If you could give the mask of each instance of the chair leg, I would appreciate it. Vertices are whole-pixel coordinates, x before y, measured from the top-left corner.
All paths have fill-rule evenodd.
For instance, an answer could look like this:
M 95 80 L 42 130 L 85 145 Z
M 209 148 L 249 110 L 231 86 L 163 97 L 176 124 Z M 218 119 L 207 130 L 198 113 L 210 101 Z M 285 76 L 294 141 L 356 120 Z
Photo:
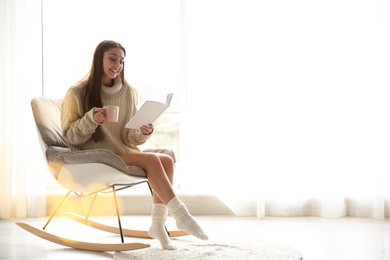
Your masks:
M 153 196 L 153 191 L 149 183 L 150 182 L 146 182 L 148 186 L 152 196 Z
M 115 185 L 113 186 L 112 187 L 114 197 L 116 210 L 118 222 L 120 233 L 122 243 L 124 243 L 124 240 L 122 227 L 120 217 L 118 205 L 117 200 L 115 188 Z
M 94 197 L 93 198 L 92 202 L 90 206 L 85 219 L 85 223 L 87 223 L 90 213 L 94 204 L 98 193 L 95 193 Z
M 59 209 L 67 198 L 71 192 L 70 190 L 64 197 L 55 210 L 51 215 L 51 216 L 45 225 L 44 225 L 43 229 L 44 231 L 47 226 L 51 221 L 56 214 Z

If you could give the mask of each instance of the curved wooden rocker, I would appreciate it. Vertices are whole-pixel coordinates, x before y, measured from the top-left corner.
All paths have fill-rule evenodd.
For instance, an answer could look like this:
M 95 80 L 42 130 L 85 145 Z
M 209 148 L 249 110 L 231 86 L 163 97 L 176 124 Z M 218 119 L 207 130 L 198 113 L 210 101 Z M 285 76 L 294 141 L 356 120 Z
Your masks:
M 120 234 L 120 230 L 119 228 L 107 225 L 92 221 L 79 215 L 72 212 L 67 212 L 69 213 L 65 213 L 66 216 L 82 224 L 107 232 L 116 234 Z M 135 230 L 122 228 L 123 235 L 129 237 L 147 238 L 151 238 L 148 233 L 148 231 L 140 230 Z M 181 230 L 175 230 L 171 231 L 167 231 L 168 235 L 171 237 L 175 237 L 186 236 L 190 234 L 185 231 Z
M 43 230 L 38 229 L 26 223 L 22 222 L 15 223 L 20 227 L 33 234 L 39 237 L 54 243 L 65 246 L 81 250 L 94 251 L 103 252 L 108 251 L 106 252 L 113 251 L 124 251 L 140 249 L 147 248 L 151 246 L 149 244 L 137 243 L 124 243 L 112 244 L 96 243 L 84 242 L 61 237 L 49 233 Z

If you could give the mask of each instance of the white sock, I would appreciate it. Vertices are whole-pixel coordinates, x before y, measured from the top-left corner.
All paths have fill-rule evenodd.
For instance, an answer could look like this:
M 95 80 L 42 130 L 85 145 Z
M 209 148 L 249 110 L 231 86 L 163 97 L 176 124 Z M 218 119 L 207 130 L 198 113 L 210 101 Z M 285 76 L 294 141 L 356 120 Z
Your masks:
M 165 223 L 167 219 L 168 210 L 166 206 L 163 204 L 153 204 L 151 215 L 152 217 L 152 224 L 149 230 L 149 235 L 153 238 L 158 239 L 161 245 L 164 250 L 176 250 L 176 246 L 172 243 L 166 231 L 165 227 Z
M 201 228 L 196 221 L 188 211 L 184 203 L 181 202 L 179 198 L 176 195 L 167 205 L 168 208 L 171 214 L 176 220 L 177 229 L 178 228 L 187 231 L 187 232 L 196 237 L 203 240 L 208 240 L 207 236 Z

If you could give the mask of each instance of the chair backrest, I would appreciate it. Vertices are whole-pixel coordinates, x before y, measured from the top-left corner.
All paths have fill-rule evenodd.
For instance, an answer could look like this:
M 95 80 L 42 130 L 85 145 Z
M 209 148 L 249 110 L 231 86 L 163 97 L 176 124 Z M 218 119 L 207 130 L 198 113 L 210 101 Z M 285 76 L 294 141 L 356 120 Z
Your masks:
M 34 117 L 40 138 L 42 143 L 46 149 L 50 147 L 67 148 L 66 142 L 64 140 L 62 136 L 61 123 L 61 108 L 62 100 L 58 100 L 41 97 L 36 98 L 32 99 L 31 104 Z

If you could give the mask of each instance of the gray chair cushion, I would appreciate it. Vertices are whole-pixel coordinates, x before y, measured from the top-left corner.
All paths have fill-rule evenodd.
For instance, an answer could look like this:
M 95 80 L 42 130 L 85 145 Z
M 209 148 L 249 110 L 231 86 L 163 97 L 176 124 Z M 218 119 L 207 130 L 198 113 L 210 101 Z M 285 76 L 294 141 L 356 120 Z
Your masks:
M 127 174 L 142 177 L 146 177 L 146 173 L 142 168 L 135 166 L 127 166 L 120 157 L 108 150 L 102 149 L 97 149 L 93 150 L 78 151 L 68 152 L 57 152 L 52 155 L 48 160 L 49 166 L 55 170 L 52 172 L 56 177 L 62 165 L 71 164 L 94 163 L 101 163 L 112 167 L 118 170 Z M 53 149 L 54 148 L 49 148 L 48 151 Z

